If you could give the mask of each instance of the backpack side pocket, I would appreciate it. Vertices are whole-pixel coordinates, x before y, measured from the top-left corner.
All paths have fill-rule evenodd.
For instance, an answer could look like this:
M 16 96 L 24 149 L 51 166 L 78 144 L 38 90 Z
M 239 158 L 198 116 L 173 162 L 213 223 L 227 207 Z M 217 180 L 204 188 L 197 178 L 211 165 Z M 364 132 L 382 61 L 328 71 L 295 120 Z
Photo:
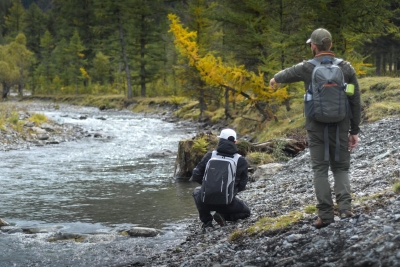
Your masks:
M 313 117 L 315 113 L 313 97 L 313 95 L 308 92 L 304 95 L 304 113 L 305 117 Z

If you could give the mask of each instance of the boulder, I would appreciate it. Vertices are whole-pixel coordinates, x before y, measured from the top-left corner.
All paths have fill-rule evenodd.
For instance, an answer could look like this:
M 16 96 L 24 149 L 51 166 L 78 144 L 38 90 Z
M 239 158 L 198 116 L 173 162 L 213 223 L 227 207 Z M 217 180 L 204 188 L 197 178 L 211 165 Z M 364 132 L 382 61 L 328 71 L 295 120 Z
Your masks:
M 276 163 L 271 163 L 263 165 L 262 165 L 257 168 L 252 177 L 253 180 L 255 181 L 259 180 L 268 179 L 274 175 L 277 172 L 282 169 L 283 165 L 284 164 Z
M 153 237 L 158 235 L 159 233 L 159 231 L 158 230 L 153 228 L 139 227 L 132 227 L 131 229 L 127 231 L 128 234 L 133 237 Z
M 9 226 L 10 224 L 2 219 L 0 217 L 0 227 L 5 226 Z

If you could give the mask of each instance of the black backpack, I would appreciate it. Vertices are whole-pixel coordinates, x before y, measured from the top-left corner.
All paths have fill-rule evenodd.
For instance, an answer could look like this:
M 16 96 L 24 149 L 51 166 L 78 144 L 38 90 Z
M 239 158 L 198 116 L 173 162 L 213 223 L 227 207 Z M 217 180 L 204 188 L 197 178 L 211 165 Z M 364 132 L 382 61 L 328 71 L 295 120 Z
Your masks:
M 234 190 L 237 165 L 238 160 L 241 155 L 237 153 L 231 156 L 226 156 L 218 154 L 217 151 L 213 151 L 211 157 L 206 166 L 201 188 L 200 192 L 201 196 L 201 201 L 206 204 L 215 205 L 226 205 L 232 202 L 234 195 Z

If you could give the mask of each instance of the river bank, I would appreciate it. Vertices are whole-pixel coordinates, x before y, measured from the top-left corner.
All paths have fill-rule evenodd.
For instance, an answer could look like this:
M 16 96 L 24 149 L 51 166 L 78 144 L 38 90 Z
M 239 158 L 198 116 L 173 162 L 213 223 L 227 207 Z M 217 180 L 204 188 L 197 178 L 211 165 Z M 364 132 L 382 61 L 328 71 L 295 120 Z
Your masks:
M 200 220 L 193 220 L 189 228 L 190 233 L 185 242 L 175 249 L 158 255 L 145 262 L 136 263 L 126 266 L 302 266 L 344 267 L 349 266 L 400 266 L 400 195 L 394 191 L 393 184 L 400 180 L 400 117 L 396 117 L 361 126 L 360 145 L 351 156 L 351 179 L 353 195 L 353 207 L 357 217 L 341 220 L 335 216 L 336 222 L 325 228 L 317 230 L 312 226 L 317 215 L 305 213 L 305 208 L 310 205 L 315 205 L 315 200 L 308 149 L 282 166 L 280 170 L 270 177 L 264 177 L 248 184 L 247 190 L 241 193 L 240 197 L 248 203 L 252 211 L 251 218 L 235 223 L 228 223 L 227 227 L 216 226 L 205 234 L 200 231 Z M 301 213 L 302 219 L 288 227 L 251 233 L 247 231 L 261 218 L 266 216 L 273 218 L 286 215 L 296 210 Z M 333 178 L 330 173 L 331 183 Z
M 396 117 L 361 126 L 360 145 L 352 155 L 351 178 L 355 212 L 357 217 L 336 222 L 325 228 L 317 230 L 311 225 L 316 218 L 316 214 L 309 214 L 304 211 L 305 207 L 315 204 L 315 200 L 308 148 L 289 162 L 282 164 L 274 175 L 258 177 L 248 184 L 247 190 L 241 193 L 240 197 L 247 201 L 252 211 L 251 218 L 234 223 L 228 223 L 227 227 L 216 226 L 205 233 L 200 231 L 201 222 L 197 219 L 192 219 L 188 225 L 186 241 L 171 249 L 158 252 L 149 251 L 150 258 L 141 258 L 120 266 L 326 266 L 400 266 L 400 196 L 394 192 L 393 184 L 400 179 L 399 167 L 400 163 L 400 151 L 399 142 L 400 118 Z M 278 230 L 256 231 L 250 234 L 247 230 L 264 216 L 275 218 L 286 215 L 293 211 L 301 212 L 302 219 L 290 226 Z M 89 134 L 84 132 L 81 136 Z

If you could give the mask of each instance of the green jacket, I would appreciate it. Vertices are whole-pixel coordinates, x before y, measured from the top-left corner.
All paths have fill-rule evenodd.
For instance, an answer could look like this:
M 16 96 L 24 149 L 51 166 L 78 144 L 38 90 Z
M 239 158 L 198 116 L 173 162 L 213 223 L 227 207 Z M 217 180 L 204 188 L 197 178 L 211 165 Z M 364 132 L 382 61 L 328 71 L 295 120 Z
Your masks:
M 352 118 L 347 117 L 342 121 L 338 123 L 340 131 L 348 131 L 352 134 L 359 134 L 359 126 L 361 119 L 361 109 L 360 90 L 355 71 L 349 62 L 343 61 L 338 66 L 342 69 L 346 83 L 354 85 L 354 96 L 348 97 L 352 116 Z M 305 90 L 308 88 L 311 81 L 312 72 L 315 66 L 306 61 L 304 61 L 298 64 L 281 71 L 274 76 L 275 81 L 278 83 L 290 83 L 303 81 L 305 86 Z M 311 118 L 306 118 L 306 130 L 313 131 L 323 131 L 325 126 L 326 125 Z M 334 58 L 336 56 L 331 52 L 323 52 L 315 56 L 315 59 L 319 61 L 326 57 Z

